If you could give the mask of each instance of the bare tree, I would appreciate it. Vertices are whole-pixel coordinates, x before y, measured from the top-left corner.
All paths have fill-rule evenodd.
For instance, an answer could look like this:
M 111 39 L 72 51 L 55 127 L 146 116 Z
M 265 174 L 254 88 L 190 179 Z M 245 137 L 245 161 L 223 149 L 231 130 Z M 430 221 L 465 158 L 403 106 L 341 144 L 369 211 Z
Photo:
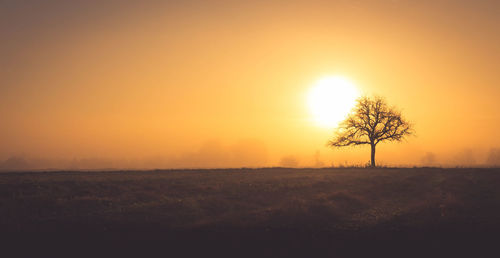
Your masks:
M 376 145 L 383 141 L 400 141 L 407 136 L 414 134 L 413 126 L 406 120 L 402 117 L 401 113 L 394 108 L 389 106 L 383 98 L 379 97 L 369 98 L 371 97 L 363 97 L 357 100 L 357 104 L 353 111 L 340 125 L 335 137 L 327 145 L 333 147 L 343 147 L 370 144 L 371 148 L 371 166 L 376 167 L 375 156 Z

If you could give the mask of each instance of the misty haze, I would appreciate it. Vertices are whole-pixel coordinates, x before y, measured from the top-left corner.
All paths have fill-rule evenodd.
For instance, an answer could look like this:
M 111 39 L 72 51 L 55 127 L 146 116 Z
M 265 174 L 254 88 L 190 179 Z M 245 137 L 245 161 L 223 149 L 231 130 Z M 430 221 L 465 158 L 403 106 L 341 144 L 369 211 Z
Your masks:
M 2 257 L 337 257 L 499 257 L 496 241 L 500 226 L 500 101 L 500 15 L 500 0 L 440 0 L 430 1 L 386 0 L 368 1 L 354 0 L 264 1 L 192 0 L 176 1 L 0 0 L 0 237 Z

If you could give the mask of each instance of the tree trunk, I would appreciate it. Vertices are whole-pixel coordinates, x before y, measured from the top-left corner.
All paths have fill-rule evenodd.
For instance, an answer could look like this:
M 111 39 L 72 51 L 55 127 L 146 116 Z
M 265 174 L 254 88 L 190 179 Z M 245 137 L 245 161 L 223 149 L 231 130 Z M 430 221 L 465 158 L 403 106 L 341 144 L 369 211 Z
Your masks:
M 371 146 L 371 167 L 376 167 L 375 158 L 375 149 L 376 145 L 372 143 Z

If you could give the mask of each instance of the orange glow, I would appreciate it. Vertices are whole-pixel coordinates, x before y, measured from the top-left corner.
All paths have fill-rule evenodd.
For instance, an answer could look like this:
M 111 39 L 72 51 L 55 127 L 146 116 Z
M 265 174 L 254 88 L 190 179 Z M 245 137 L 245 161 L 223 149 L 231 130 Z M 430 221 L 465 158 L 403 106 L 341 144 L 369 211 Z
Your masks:
M 341 150 L 328 149 L 325 145 L 333 133 L 331 126 L 345 113 L 353 93 L 340 92 L 349 99 L 331 119 L 326 109 L 334 108 L 322 103 L 313 117 L 315 104 L 306 104 L 316 81 L 326 75 L 339 75 L 352 81 L 359 93 L 380 95 L 402 110 L 407 118 L 414 123 L 417 135 L 405 143 L 380 145 L 377 156 L 381 165 L 408 165 L 429 163 L 429 156 L 435 164 L 451 165 L 462 164 L 464 153 L 471 153 L 477 165 L 485 161 L 490 150 L 500 147 L 498 132 L 500 125 L 500 77 L 498 71 L 500 60 L 497 3 L 482 4 L 471 1 L 449 4 L 438 1 L 341 1 L 293 1 L 285 5 L 278 1 L 165 1 L 129 1 L 120 5 L 88 1 L 66 4 L 32 1 L 11 1 L 0 9 L 0 34 L 3 40 L 0 49 L 0 162 L 13 157 L 23 157 L 34 167 L 110 167 L 129 168 L 275 166 L 294 156 L 297 166 L 365 164 L 370 150 L 363 147 Z M 319 127 L 314 117 L 329 125 Z
M 325 77 L 318 81 L 311 90 L 308 96 L 308 101 L 309 107 L 314 118 L 319 125 L 329 128 L 333 128 L 337 126 L 339 122 L 341 122 L 355 105 L 356 100 L 360 95 L 353 83 L 345 78 L 335 76 L 337 77 Z

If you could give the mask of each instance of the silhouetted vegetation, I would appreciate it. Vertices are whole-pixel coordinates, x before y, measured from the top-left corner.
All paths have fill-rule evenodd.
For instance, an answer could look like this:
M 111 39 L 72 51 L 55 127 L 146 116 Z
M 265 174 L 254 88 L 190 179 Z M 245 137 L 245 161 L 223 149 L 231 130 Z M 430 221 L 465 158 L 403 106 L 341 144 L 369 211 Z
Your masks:
M 340 126 L 334 139 L 328 142 L 328 145 L 332 147 L 343 147 L 369 144 L 371 147 L 371 166 L 376 167 L 375 156 L 376 145 L 381 142 L 386 141 L 402 141 L 405 137 L 414 134 L 412 125 L 408 121 L 404 119 L 400 112 L 393 107 L 389 107 L 385 100 L 379 97 L 371 98 L 367 97 L 363 97 L 357 100 L 357 104 L 353 111 Z
M 437 164 L 436 161 L 436 155 L 432 152 L 427 152 L 421 159 L 421 163 L 425 166 L 435 166 Z
M 297 167 L 299 163 L 299 162 L 296 156 L 291 155 L 287 155 L 287 156 L 282 157 L 279 164 L 284 167 Z
M 490 149 L 487 160 L 487 165 L 494 167 L 499 167 L 500 165 L 500 149 L 498 148 L 493 148 L 491 149 Z

